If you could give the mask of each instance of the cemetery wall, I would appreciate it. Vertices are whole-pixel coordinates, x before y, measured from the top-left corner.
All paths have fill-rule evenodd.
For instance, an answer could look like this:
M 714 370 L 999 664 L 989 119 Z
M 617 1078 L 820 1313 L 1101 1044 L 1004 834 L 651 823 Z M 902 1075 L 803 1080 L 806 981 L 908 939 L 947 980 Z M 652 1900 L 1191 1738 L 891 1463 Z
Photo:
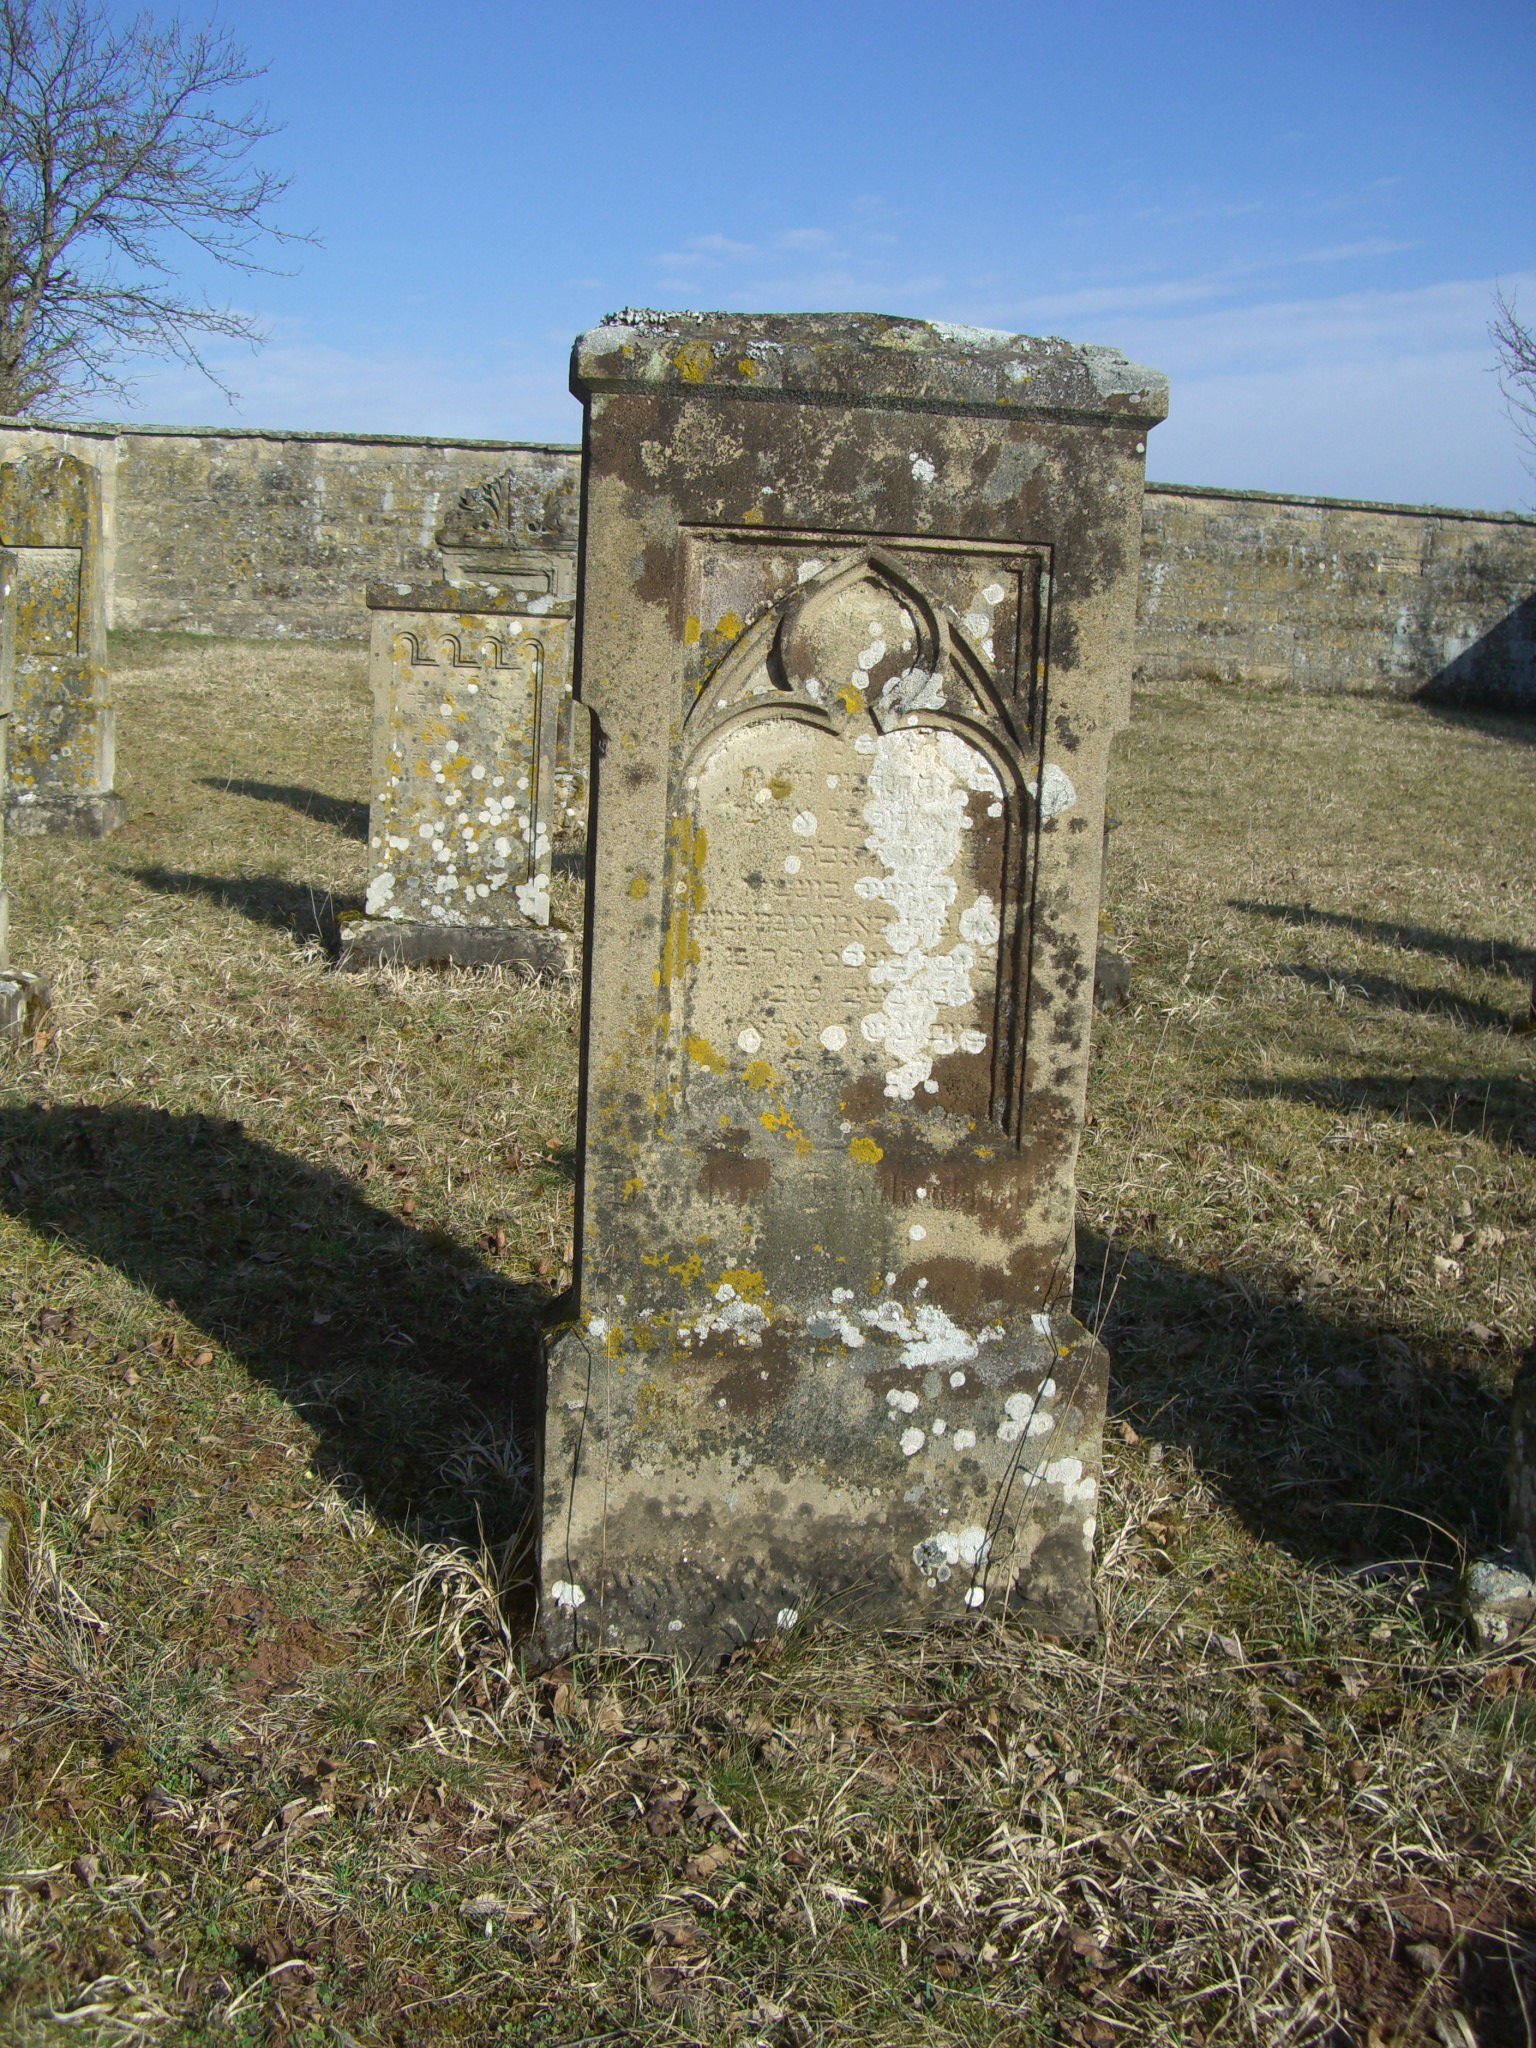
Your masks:
M 1536 706 L 1536 519 L 1512 515 L 1158 484 L 1145 491 L 1136 668 L 1141 679 L 1206 679 L 1319 691 L 1416 693 Z
M 0 424 L 0 460 L 44 447 L 65 449 L 101 469 L 110 626 L 268 637 L 367 639 L 364 587 L 371 581 L 432 582 L 442 573 L 433 537 L 463 490 L 499 471 L 547 462 L 548 448 L 507 441 L 107 426 L 51 429 Z
M 1149 485 L 1145 496 L 1136 672 L 1145 679 L 1211 679 L 1321 691 L 1418 692 L 1536 706 L 1536 519 L 1510 514 L 1285 496 L 1196 486 Z M 367 582 L 431 580 L 441 569 L 432 536 L 462 489 L 496 471 L 548 458 L 550 447 L 509 441 L 109 426 L 57 428 L 0 425 L 0 458 L 62 446 L 101 469 L 111 625 L 276 637 L 365 638 Z

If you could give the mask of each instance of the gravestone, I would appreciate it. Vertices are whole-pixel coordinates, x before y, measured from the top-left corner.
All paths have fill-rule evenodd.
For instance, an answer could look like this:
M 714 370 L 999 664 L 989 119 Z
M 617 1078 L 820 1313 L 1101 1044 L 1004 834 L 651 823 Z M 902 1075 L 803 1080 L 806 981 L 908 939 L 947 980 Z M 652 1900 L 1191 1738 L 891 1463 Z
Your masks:
M 15 1040 L 37 1024 L 48 1003 L 47 987 L 40 977 L 13 969 L 9 963 L 9 900 L 6 872 L 6 833 L 0 828 L 0 1041 Z M 4 787 L 13 700 L 16 600 L 18 579 L 16 556 L 9 550 L 0 550 L 0 787 Z M 4 1587 L 3 1560 L 0 1560 L 0 1590 Z M 0 1540 L 5 1526 L 0 1520 Z
M 1017 1613 L 1064 1632 L 1094 1628 L 1091 1563 L 1108 1358 L 1071 1312 L 1075 1158 L 1084 1105 L 1110 736 L 1127 715 L 1146 429 L 1166 412 L 1166 382 L 1111 351 L 873 316 L 624 315 L 577 341 L 572 383 L 588 414 L 579 695 L 593 719 L 595 773 L 576 1289 L 546 1352 L 537 1654 L 550 1659 L 584 1645 L 705 1660 L 812 1612 L 884 1624 Z
M 437 537 L 446 570 L 439 584 L 370 584 L 366 600 L 373 614 L 370 665 L 374 704 L 369 877 L 364 917 L 343 930 L 340 964 L 505 964 L 540 973 L 571 971 L 571 940 L 551 925 L 550 884 L 561 797 L 558 737 L 569 706 L 574 577 L 575 489 L 568 465 L 549 464 L 549 472 L 507 473 L 465 493 Z
M 100 485 L 96 469 L 68 454 L 51 452 L 0 463 L 0 545 L 16 557 L 15 684 L 10 738 L 7 815 L 10 831 L 29 834 L 64 833 L 104 836 L 124 823 L 124 806 L 114 791 L 114 716 L 107 689 L 105 573 Z

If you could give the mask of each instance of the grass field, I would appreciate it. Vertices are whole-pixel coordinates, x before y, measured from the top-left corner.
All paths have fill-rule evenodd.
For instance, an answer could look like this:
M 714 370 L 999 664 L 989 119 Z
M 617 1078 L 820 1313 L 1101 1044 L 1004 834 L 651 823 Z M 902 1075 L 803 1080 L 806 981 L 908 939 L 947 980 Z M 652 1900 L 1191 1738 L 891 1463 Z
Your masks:
M 1114 1357 L 1097 1645 L 1069 1649 L 1009 1628 L 916 1640 L 798 1631 L 706 1678 L 608 1662 L 523 1681 L 516 1652 L 535 1316 L 568 1275 L 577 1015 L 568 995 L 487 976 L 335 975 L 325 943 L 364 885 L 367 703 L 358 652 L 160 637 L 114 646 L 126 832 L 106 843 L 12 843 L 13 960 L 53 980 L 51 1024 L 0 1072 L 0 1508 L 18 1529 L 0 1638 L 0 2038 L 12 2043 L 767 2044 L 1305 2043 L 1521 2048 L 1536 2036 L 1536 1665 L 1470 1648 L 1453 1597 L 1462 1557 L 1498 1536 L 1506 1392 L 1536 1322 L 1536 1038 L 1520 1035 L 1536 948 L 1536 725 L 1361 699 L 1307 700 L 1191 686 L 1146 692 L 1117 757 L 1106 922 L 1135 965 L 1132 1005 L 1100 1020 L 1080 1181 L 1079 1305 Z

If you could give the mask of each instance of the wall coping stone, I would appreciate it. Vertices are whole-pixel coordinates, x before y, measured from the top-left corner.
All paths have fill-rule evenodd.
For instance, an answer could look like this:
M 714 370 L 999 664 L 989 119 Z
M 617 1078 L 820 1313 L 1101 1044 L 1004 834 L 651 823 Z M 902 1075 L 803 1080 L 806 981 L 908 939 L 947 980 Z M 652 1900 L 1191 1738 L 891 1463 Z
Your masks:
M 1536 527 L 1536 515 L 1515 512 L 1446 507 L 1437 505 L 1362 500 L 1214 486 L 1147 481 L 1145 495 L 1168 495 L 1362 512 L 1420 518 L 1431 518 Z
M 435 447 L 472 450 L 548 452 L 579 455 L 580 443 L 492 439 L 444 435 L 410 435 L 381 432 L 343 432 L 234 426 L 195 426 L 143 423 L 77 422 L 0 415 L 0 428 L 105 439 L 127 436 L 178 438 L 252 440 L 368 446 Z

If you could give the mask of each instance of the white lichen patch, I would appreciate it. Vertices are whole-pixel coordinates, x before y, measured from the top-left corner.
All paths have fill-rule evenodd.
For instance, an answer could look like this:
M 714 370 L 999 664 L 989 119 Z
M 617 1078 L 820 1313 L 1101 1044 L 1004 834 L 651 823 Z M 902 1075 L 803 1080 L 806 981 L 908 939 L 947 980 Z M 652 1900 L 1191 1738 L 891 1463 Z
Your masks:
M 904 1457 L 910 1458 L 921 1450 L 926 1440 L 926 1434 L 922 1429 L 914 1427 L 906 1430 L 900 1440 L 900 1449 Z
M 578 1584 L 562 1580 L 555 1580 L 549 1588 L 550 1597 L 557 1605 L 571 1612 L 585 1604 L 586 1596 L 582 1587 Z
M 912 451 L 909 458 L 912 478 L 922 484 L 931 484 L 936 478 L 936 466 L 918 451 Z
M 908 1371 L 968 1362 L 976 1357 L 981 1347 L 1000 1338 L 1004 1333 L 1001 1325 L 990 1326 L 973 1335 L 961 1327 L 937 1303 L 919 1302 L 909 1314 L 899 1302 L 888 1300 L 861 1311 L 861 1321 L 869 1328 L 896 1338 L 902 1345 L 902 1363 Z
M 1027 784 L 1031 796 L 1035 799 L 1042 821 L 1048 822 L 1072 807 L 1077 802 L 1077 793 L 1074 785 L 1065 772 L 1056 763 L 1049 763 L 1044 767 L 1037 784 L 1032 778 Z
M 952 732 L 921 728 L 880 736 L 870 768 L 864 818 L 885 874 L 858 878 L 855 894 L 884 901 L 894 913 L 882 932 L 889 955 L 869 967 L 871 984 L 884 992 L 880 1008 L 861 1019 L 863 1038 L 882 1047 L 886 1062 L 885 1094 L 892 1099 L 911 1101 L 932 1077 L 934 1060 L 958 1051 L 983 1052 L 986 1034 L 952 1016 L 976 1005 L 978 949 L 996 946 L 997 913 L 989 895 L 979 893 L 957 911 L 966 811 L 972 793 L 1002 801 L 1001 784 L 987 759 Z
M 1017 1392 L 1009 1394 L 1004 1401 L 1004 1417 L 997 1430 L 999 1442 L 1012 1443 L 1023 1437 L 1034 1439 L 1050 1434 L 1055 1427 L 1054 1418 L 1041 1404 L 1047 1398 L 1046 1389 L 1051 1383 L 1047 1381 L 1036 1394 Z
M 920 1404 L 920 1397 L 913 1390 L 896 1387 L 888 1389 L 886 1396 L 887 1403 L 894 1412 L 909 1414 L 914 1413 Z
M 941 1530 L 921 1540 L 912 1550 L 913 1563 L 926 1578 L 946 1582 L 958 1566 L 972 1573 L 985 1568 L 991 1545 L 987 1530 L 979 1525 L 972 1525 L 957 1531 Z

